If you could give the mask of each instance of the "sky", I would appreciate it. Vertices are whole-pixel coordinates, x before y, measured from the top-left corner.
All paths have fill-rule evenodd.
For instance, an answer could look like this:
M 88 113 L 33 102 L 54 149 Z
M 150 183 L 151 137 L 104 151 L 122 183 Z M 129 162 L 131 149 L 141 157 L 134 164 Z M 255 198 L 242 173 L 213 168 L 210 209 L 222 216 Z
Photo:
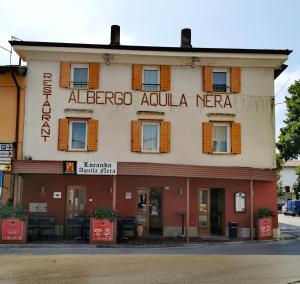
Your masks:
M 283 98 L 288 95 L 287 89 L 295 80 L 300 79 L 300 55 L 299 22 L 300 1 L 296 0 L 157 0 L 55 0 L 49 1 L 35 0 L 0 0 L 0 65 L 6 65 L 10 63 L 10 53 L 2 48 L 11 49 L 8 41 L 13 36 L 21 40 L 109 44 L 110 38 L 110 26 L 116 24 L 121 26 L 121 44 L 135 45 L 180 46 L 180 32 L 182 28 L 192 28 L 192 47 L 200 47 L 284 49 L 291 49 L 293 52 L 286 63 L 289 65 L 288 69 L 275 80 L 276 126 L 276 137 L 283 124 L 286 110 Z M 11 64 L 18 64 L 18 57 L 13 53 Z

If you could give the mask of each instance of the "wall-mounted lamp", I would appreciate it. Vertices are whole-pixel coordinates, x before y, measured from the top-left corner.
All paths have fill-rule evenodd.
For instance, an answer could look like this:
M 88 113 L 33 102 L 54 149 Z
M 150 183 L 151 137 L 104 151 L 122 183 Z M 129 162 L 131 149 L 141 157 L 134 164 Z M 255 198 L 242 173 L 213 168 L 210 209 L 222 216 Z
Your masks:
M 41 194 L 44 194 L 45 192 L 45 186 L 42 185 L 41 188 Z
M 107 54 L 107 53 L 103 55 L 103 58 L 106 65 L 110 65 L 111 63 L 111 58 L 110 54 Z
M 181 195 L 183 194 L 183 189 L 182 188 L 178 188 L 177 191 L 178 194 Z
M 113 192 L 113 188 L 111 187 L 109 187 L 108 190 L 109 193 L 112 193 Z

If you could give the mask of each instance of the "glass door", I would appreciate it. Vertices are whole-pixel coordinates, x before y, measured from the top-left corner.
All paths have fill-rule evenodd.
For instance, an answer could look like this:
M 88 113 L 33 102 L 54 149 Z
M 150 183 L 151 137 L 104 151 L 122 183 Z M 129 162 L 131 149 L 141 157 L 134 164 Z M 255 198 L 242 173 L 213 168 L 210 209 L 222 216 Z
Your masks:
M 150 189 L 146 188 L 141 189 L 141 188 L 137 190 L 137 224 L 139 225 L 143 225 L 143 235 L 148 235 L 149 233 L 149 190 Z
M 199 203 L 198 212 L 198 233 L 200 236 L 203 235 L 209 235 L 210 233 L 210 198 L 209 189 L 199 189 L 198 196 L 198 205 Z
M 75 186 L 69 186 L 67 190 L 67 196 L 66 215 L 66 219 L 76 217 L 83 216 L 85 215 L 86 207 L 86 189 L 85 187 Z

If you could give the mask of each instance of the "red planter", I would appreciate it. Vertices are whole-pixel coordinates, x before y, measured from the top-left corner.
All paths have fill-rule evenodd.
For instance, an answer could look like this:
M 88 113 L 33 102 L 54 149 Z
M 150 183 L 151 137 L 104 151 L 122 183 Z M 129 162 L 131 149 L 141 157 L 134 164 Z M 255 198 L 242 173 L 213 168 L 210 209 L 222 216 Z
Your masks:
M 0 229 L 0 239 L 1 243 L 26 243 L 26 239 L 27 233 L 26 235 L 27 224 L 27 220 L 20 220 L 16 218 L 8 218 L 6 219 L 2 219 L 0 220 L 1 224 Z
M 116 237 L 117 233 L 116 228 L 116 219 L 112 222 L 108 219 L 99 219 L 91 218 L 90 221 L 90 243 L 93 244 L 116 244 Z
M 256 228 L 257 232 L 257 238 L 258 240 L 273 239 L 273 224 L 272 217 L 265 217 L 263 218 L 258 218 L 257 220 L 257 224 Z

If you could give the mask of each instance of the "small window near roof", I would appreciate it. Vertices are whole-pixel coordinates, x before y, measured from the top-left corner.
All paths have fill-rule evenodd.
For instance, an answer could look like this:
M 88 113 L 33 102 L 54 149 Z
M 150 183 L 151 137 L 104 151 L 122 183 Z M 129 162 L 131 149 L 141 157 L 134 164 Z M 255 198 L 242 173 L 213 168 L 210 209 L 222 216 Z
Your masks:
M 216 153 L 229 153 L 230 151 L 230 124 L 228 123 L 213 123 L 213 152 Z
M 69 144 L 71 146 L 70 149 L 71 150 L 87 150 L 87 121 L 70 121 L 70 140 L 71 140 Z
M 81 88 L 85 89 L 88 88 L 88 72 L 89 72 L 88 68 L 88 64 L 72 64 L 71 79 L 72 87 L 81 89 Z
M 227 90 L 229 87 L 229 79 L 228 72 L 225 70 L 213 70 L 213 91 L 216 92 L 227 92 Z
M 238 192 L 234 194 L 235 204 L 235 212 L 242 213 L 246 212 L 246 194 L 242 192 Z
M 160 90 L 160 70 L 158 67 L 144 66 L 143 69 L 143 77 L 142 90 Z
M 159 123 L 142 123 L 142 151 L 145 152 L 159 152 L 159 146 L 160 136 L 159 138 L 160 127 Z

